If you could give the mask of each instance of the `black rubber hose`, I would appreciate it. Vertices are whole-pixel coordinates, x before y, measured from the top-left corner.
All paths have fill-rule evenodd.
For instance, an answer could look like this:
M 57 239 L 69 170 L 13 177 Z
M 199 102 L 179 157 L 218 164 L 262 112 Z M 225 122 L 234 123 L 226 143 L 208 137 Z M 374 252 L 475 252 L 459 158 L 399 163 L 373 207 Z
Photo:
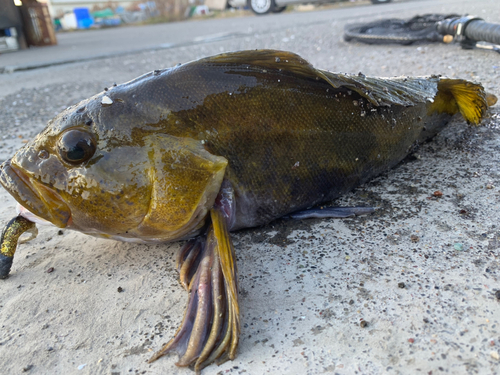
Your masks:
M 488 23 L 480 20 L 476 20 L 470 22 L 466 27 L 464 33 L 467 38 L 476 41 L 483 41 L 495 44 L 500 44 L 500 24 L 496 24 Z

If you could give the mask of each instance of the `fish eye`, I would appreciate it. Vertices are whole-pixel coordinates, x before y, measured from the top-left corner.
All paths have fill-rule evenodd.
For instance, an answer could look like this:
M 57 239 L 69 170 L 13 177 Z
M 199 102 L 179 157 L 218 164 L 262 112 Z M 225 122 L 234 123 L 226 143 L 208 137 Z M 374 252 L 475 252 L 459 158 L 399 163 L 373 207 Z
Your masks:
M 57 145 L 60 156 L 66 162 L 73 165 L 80 164 L 90 159 L 94 154 L 96 150 L 96 143 L 93 135 L 85 131 L 74 129 L 66 132 L 60 137 Z

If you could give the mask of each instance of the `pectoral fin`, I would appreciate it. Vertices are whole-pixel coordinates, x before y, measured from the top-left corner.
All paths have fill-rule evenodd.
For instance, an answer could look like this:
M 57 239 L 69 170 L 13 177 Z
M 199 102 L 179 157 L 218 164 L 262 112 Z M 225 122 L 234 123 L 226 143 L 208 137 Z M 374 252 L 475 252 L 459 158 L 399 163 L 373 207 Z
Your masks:
M 239 310 L 237 292 L 237 275 L 234 251 L 225 219 L 222 213 L 217 209 L 212 209 L 210 213 L 212 222 L 205 236 L 190 241 L 180 250 L 178 258 L 178 266 L 181 282 L 189 291 L 189 299 L 183 321 L 175 336 L 158 352 L 148 361 L 151 362 L 170 352 L 177 352 L 179 356 L 178 366 L 193 366 L 196 372 L 216 361 L 222 362 L 228 359 L 234 359 L 238 345 L 240 328 L 239 323 Z

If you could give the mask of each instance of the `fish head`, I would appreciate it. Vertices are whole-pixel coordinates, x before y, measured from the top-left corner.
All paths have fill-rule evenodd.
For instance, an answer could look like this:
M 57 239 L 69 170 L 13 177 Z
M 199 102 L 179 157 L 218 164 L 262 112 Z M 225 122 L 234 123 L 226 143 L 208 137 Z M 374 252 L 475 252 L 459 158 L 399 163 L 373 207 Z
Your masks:
M 39 217 L 61 228 L 67 228 L 102 237 L 141 242 L 162 242 L 188 238 L 196 234 L 203 226 L 208 212 L 215 200 L 223 180 L 227 159 L 208 153 L 201 142 L 188 137 L 180 137 L 162 133 L 158 127 L 146 125 L 139 115 L 127 115 L 130 111 L 125 107 L 118 113 L 105 112 L 105 93 L 101 93 L 64 111 L 49 122 L 48 126 L 36 137 L 0 166 L 0 183 L 22 206 L 21 214 L 28 218 Z

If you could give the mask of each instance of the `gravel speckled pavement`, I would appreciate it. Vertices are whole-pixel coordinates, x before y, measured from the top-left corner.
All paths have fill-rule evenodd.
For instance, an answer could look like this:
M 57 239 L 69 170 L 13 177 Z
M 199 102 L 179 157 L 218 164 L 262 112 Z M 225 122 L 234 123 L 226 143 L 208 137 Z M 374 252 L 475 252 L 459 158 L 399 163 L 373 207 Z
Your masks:
M 491 109 L 481 128 L 471 128 L 458 116 L 432 141 L 422 146 L 410 159 L 334 203 L 341 206 L 372 205 L 381 207 L 373 216 L 342 220 L 279 220 L 267 226 L 234 233 L 240 279 L 242 332 L 238 358 L 231 362 L 207 368 L 202 374 L 500 374 L 500 300 L 494 296 L 500 288 L 500 125 L 498 105 Z M 44 226 L 35 240 L 19 246 L 10 278 L 0 281 L 0 372 L 6 374 L 190 374 L 189 370 L 175 367 L 176 356 L 164 357 L 150 365 L 145 361 L 175 333 L 187 301 L 174 269 L 174 255 L 180 243 L 145 246 L 97 239 L 69 231 Z M 296 52 L 318 68 L 379 76 L 439 74 L 482 82 L 488 91 L 500 96 L 500 57 L 492 51 L 464 50 L 455 45 L 375 46 L 345 43 L 341 36 L 346 22 L 362 22 L 384 17 L 408 18 L 419 13 L 472 13 L 499 24 L 498 0 L 457 1 L 441 0 L 404 2 L 380 6 L 365 5 L 344 9 L 191 22 L 165 26 L 180 34 L 178 45 L 0 75 L 0 161 L 10 157 L 25 141 L 37 134 L 54 114 L 116 82 L 124 82 L 146 72 L 225 51 L 271 47 Z M 4 190 L 0 190 L 0 226 L 15 215 L 15 202 Z M 0 67 L 24 63 L 13 55 L 0 55 Z M 101 52 L 83 43 L 75 56 L 94 56 Z M 199 35 L 218 33 L 224 30 L 224 40 L 199 42 Z M 159 26 L 147 27 L 139 32 L 157 39 Z M 21 57 L 32 63 L 41 52 L 27 51 Z M 105 30 L 91 32 L 96 41 L 109 34 Z M 60 38 L 62 47 L 72 44 L 70 34 Z M 130 48 L 141 48 L 140 41 L 130 39 Z M 50 51 L 57 60 L 57 47 Z

